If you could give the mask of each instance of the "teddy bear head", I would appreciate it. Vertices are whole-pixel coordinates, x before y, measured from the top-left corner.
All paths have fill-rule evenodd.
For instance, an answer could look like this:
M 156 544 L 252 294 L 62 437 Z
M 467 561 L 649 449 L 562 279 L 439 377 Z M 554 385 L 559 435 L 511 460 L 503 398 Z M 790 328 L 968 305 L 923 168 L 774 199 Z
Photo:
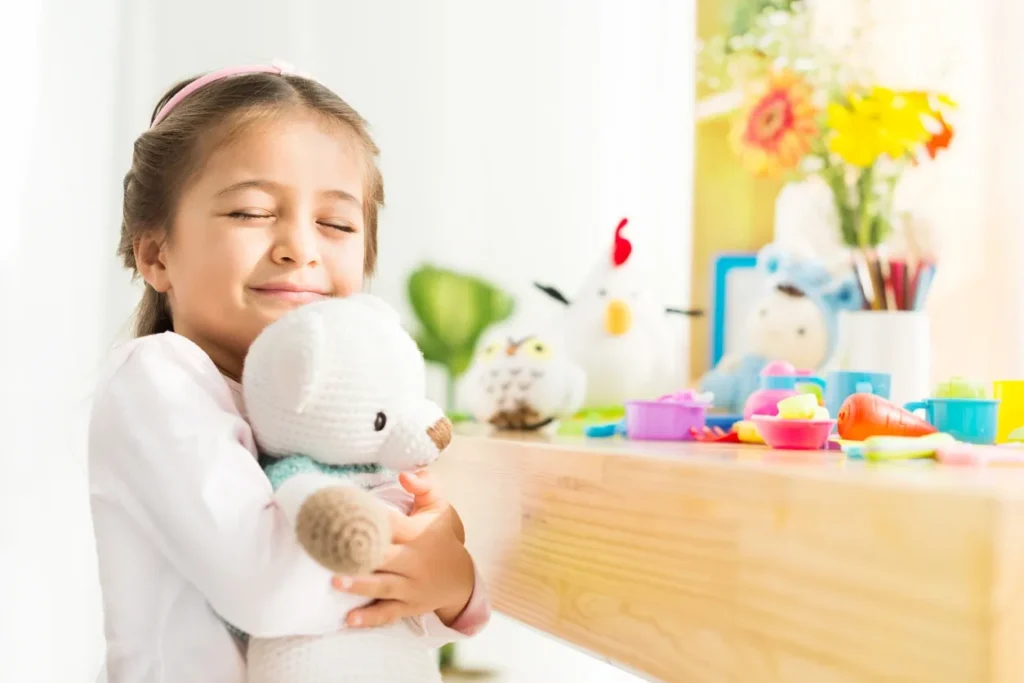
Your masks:
M 244 363 L 242 385 L 248 418 L 261 451 L 271 456 L 304 455 L 327 465 L 379 464 L 390 470 L 409 470 L 428 465 L 451 441 L 452 427 L 439 406 L 425 398 L 425 368 L 423 356 L 412 338 L 402 329 L 397 312 L 373 295 L 359 294 L 344 298 L 330 299 L 296 308 L 267 327 L 253 343 Z
M 829 361 L 836 347 L 839 311 L 859 309 L 863 300 L 853 277 L 835 278 L 822 263 L 812 260 L 799 260 L 790 257 L 775 245 L 768 245 L 758 253 L 758 267 L 767 277 L 767 284 L 759 300 L 752 306 L 747 323 L 747 339 L 750 352 L 766 359 L 788 361 L 798 368 L 817 369 Z

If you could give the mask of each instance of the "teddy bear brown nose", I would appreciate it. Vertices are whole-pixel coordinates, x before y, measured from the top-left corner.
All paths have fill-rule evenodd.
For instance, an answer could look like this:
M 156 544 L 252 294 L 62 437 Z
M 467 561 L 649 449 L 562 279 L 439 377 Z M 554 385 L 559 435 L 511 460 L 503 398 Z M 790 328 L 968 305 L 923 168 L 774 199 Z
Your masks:
M 443 450 L 451 443 L 453 427 L 451 421 L 446 417 L 438 420 L 426 430 L 428 435 L 437 447 L 439 451 Z

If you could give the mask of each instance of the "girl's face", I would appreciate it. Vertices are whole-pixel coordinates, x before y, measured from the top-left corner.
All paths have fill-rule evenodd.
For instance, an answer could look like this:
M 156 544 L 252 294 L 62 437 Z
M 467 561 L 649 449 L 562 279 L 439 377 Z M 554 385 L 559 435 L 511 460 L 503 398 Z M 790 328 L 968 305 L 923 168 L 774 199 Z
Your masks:
M 151 243 L 139 246 L 141 274 L 158 291 L 167 291 L 176 331 L 198 344 L 225 373 L 237 379 L 250 344 L 264 327 L 295 307 L 326 297 L 350 295 L 362 288 L 365 246 L 363 209 L 365 156 L 355 137 L 311 114 L 296 113 L 250 124 L 208 155 L 179 198 L 168 240 L 153 237 Z

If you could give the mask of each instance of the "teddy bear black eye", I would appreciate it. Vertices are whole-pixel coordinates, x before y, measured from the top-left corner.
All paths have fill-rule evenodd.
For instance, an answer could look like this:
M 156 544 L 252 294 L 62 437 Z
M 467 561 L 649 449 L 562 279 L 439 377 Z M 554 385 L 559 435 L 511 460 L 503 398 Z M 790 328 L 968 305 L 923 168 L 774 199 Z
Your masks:
M 602 288 L 598 290 L 598 294 L 601 298 L 607 295 L 607 290 L 603 288 Z
M 374 424 L 375 431 L 381 431 L 385 428 L 387 421 L 387 416 L 382 412 L 377 412 Z
M 797 332 L 798 336 L 804 336 L 807 330 L 803 327 L 797 328 Z

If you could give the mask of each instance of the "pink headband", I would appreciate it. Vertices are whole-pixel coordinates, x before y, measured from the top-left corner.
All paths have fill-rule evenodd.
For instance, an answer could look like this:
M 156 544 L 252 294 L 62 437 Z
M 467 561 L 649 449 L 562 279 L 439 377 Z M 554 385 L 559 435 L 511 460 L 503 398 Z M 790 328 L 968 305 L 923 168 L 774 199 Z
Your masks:
M 229 67 L 211 72 L 194 80 L 177 92 L 156 114 L 151 124 L 151 129 L 161 122 L 179 103 L 190 95 L 209 84 L 216 81 L 235 76 L 258 73 L 287 74 L 299 75 L 309 79 L 309 75 L 298 73 L 291 64 L 275 61 L 268 65 L 253 65 Z

